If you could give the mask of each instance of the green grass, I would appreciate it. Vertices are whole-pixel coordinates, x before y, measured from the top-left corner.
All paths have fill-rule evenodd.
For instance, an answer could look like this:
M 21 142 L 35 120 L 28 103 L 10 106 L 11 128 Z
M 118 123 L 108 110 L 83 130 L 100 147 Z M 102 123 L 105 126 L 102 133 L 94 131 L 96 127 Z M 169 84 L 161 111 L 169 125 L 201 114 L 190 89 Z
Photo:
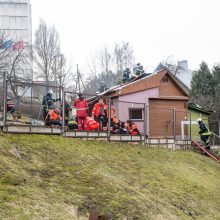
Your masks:
M 220 219 L 220 165 L 209 158 L 190 151 L 173 151 L 162 149 L 156 149 L 135 145 L 109 143 L 102 141 L 84 141 L 73 139 L 66 139 L 60 136 L 28 135 L 12 135 L 0 134 L 0 211 L 1 219 L 28 219 L 88 219 L 88 212 L 92 209 L 98 209 L 101 214 L 108 214 L 114 219 L 175 219 Z M 20 152 L 21 158 L 16 158 L 10 151 L 15 148 Z

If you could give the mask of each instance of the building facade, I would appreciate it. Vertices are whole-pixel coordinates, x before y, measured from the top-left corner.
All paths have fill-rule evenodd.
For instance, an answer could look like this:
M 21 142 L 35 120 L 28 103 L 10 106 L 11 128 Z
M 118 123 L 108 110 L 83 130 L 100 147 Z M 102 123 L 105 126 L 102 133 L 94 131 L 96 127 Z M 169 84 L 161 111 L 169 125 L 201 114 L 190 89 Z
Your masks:
M 22 53 L 25 53 L 26 55 L 21 68 L 21 65 L 17 65 L 15 68 L 15 75 L 19 77 L 28 77 L 28 78 L 32 77 L 33 67 L 32 61 L 30 57 L 30 48 L 32 44 L 32 28 L 31 7 L 30 0 L 0 0 L 0 34 L 4 36 L 4 41 L 9 41 L 11 40 L 13 44 L 11 49 L 18 50 L 14 52 L 15 56 L 19 51 L 19 49 L 22 49 Z M 10 64 L 8 68 L 10 70 Z M 5 42 L 1 42 L 1 44 L 3 43 Z

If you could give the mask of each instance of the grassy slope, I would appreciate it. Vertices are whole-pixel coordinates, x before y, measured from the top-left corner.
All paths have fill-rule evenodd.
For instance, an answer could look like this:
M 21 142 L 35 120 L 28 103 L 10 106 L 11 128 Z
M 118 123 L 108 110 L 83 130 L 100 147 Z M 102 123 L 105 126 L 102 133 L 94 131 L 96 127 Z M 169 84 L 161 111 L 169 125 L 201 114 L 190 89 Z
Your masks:
M 207 157 L 188 151 L 173 151 L 153 149 L 140 146 L 91 141 L 83 141 L 72 139 L 66 139 L 58 136 L 28 135 L 10 135 L 0 134 L 0 207 L 1 219 L 89 219 L 84 217 L 90 208 L 98 208 L 101 213 L 108 213 L 114 219 L 121 219 L 126 216 L 131 219 L 220 219 L 220 165 Z M 18 159 L 8 152 L 14 147 L 19 150 L 22 158 Z

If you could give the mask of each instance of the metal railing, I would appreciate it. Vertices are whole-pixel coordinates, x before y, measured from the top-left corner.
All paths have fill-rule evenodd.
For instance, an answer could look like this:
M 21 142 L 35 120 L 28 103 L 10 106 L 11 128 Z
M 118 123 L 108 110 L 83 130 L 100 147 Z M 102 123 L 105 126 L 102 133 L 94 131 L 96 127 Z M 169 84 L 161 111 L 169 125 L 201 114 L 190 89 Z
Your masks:
M 212 132 L 211 132 L 213 137 L 212 138 L 211 143 L 212 141 L 212 146 L 217 147 L 218 151 L 220 148 L 220 143 L 219 145 L 220 141 L 220 136 L 219 136 L 216 134 Z M 217 142 L 217 146 L 216 143 L 216 141 Z M 217 141 L 216 140 L 217 138 Z

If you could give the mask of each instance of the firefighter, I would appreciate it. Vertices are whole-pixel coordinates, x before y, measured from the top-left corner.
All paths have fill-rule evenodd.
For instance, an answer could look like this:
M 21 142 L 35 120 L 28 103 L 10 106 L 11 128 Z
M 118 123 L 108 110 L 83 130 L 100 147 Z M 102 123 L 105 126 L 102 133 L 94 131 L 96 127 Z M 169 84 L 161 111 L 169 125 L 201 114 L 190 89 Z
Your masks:
M 73 117 L 72 116 L 68 122 L 68 129 L 71 130 L 77 130 L 78 128 L 77 118 L 78 117 L 74 116 Z
M 87 117 L 87 122 L 86 120 L 87 127 L 87 131 L 90 131 L 99 130 L 99 123 L 95 121 L 92 117 Z
M 46 117 L 45 120 L 45 125 L 49 126 L 54 125 L 56 125 L 61 126 L 62 124 L 62 117 L 60 115 L 58 110 L 53 108 L 51 108 L 48 112 Z
M 130 79 L 131 70 L 128 68 L 126 68 L 123 72 L 123 81 L 122 79 L 123 83 L 124 83 L 128 82 Z
M 78 123 L 78 130 L 83 131 L 81 130 L 85 130 L 87 129 L 86 126 L 87 126 L 86 123 L 87 117 L 88 105 L 87 100 L 83 97 L 82 93 L 79 93 L 78 95 L 78 99 L 76 99 L 73 106 L 76 108 L 76 112 Z
M 139 63 L 138 62 L 134 68 L 133 67 L 134 75 L 139 76 L 144 73 L 143 66 Z
M 201 139 L 206 145 L 206 149 L 210 149 L 209 141 L 211 134 L 210 130 L 209 130 L 203 121 L 202 118 L 198 118 L 197 121 L 199 125 L 200 130 L 199 133 L 201 137 Z
M 49 90 L 45 96 L 43 98 L 42 104 L 43 116 L 44 122 L 45 120 L 45 119 L 50 108 L 51 110 L 54 106 L 54 102 L 59 101 L 61 100 L 59 99 L 55 99 L 51 96 L 53 96 L 53 91 L 51 90 Z
M 64 111 L 65 121 L 65 126 L 69 125 L 68 124 L 69 119 L 70 117 L 70 113 L 72 109 L 71 107 L 65 99 L 64 107 Z M 61 111 L 61 115 L 63 118 L 62 114 L 62 110 Z M 62 105 L 61 104 L 61 109 L 62 109 Z
M 108 108 L 106 104 L 104 102 L 102 98 L 100 98 L 98 102 L 98 103 L 95 104 L 92 111 L 92 118 L 96 120 L 99 124 L 100 126 L 100 130 L 105 130 L 107 126 L 107 122 Z

